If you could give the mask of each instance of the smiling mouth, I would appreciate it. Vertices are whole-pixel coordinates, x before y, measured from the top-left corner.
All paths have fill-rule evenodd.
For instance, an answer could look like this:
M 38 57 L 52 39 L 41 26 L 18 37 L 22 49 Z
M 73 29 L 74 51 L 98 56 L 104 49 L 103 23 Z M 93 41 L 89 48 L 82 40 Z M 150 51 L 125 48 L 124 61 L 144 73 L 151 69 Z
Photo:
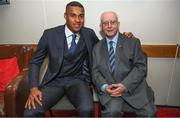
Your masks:
M 81 25 L 74 25 L 75 28 L 77 28 L 81 27 Z
M 107 32 L 113 32 L 113 30 L 107 30 Z

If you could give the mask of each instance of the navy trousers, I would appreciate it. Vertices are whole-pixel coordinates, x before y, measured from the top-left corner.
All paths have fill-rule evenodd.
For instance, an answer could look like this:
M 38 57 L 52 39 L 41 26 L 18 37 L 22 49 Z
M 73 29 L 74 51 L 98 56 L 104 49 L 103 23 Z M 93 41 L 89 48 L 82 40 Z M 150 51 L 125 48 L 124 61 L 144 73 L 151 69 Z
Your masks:
M 74 106 L 76 109 L 79 117 L 89 117 L 93 116 L 93 99 L 91 91 L 88 84 L 84 81 L 80 79 L 77 77 L 69 77 L 67 78 L 57 78 L 52 81 L 46 85 L 40 88 L 40 89 L 42 92 L 42 106 L 36 105 L 36 109 L 25 109 L 24 114 L 25 117 L 38 116 L 44 116 L 46 111 L 53 106 L 65 95 L 67 96 L 67 97 Z

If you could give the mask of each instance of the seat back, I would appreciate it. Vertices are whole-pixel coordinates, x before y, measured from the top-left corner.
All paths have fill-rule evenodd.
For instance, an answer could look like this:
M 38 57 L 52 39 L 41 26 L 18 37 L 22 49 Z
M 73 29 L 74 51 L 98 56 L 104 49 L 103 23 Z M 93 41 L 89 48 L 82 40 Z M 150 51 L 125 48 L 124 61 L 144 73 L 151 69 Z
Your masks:
M 6 59 L 14 57 L 17 57 L 18 63 L 20 70 L 25 69 L 23 68 L 28 68 L 30 59 L 31 59 L 33 53 L 33 49 L 31 45 L 26 45 L 10 44 L 12 45 L 6 44 L 1 44 L 0 47 L 0 59 Z

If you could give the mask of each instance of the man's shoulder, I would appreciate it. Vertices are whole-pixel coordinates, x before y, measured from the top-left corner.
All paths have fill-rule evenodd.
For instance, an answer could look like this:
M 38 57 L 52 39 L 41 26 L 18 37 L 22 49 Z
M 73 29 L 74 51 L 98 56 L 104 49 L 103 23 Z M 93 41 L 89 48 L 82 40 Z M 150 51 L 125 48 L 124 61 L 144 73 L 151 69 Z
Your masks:
M 63 30 L 65 26 L 63 25 L 59 25 L 61 26 L 51 27 L 53 28 L 48 28 L 44 31 L 48 32 L 52 32 L 58 30 Z
M 140 43 L 140 40 L 136 38 L 125 38 L 124 41 L 124 43 L 126 43 L 130 45 L 137 45 L 135 44 Z
M 121 41 L 122 39 L 124 43 L 136 43 L 141 41 L 137 38 L 132 37 L 130 38 L 127 37 L 121 33 L 119 33 L 119 37 Z
M 107 39 L 103 38 L 105 39 L 100 40 L 95 44 L 94 49 L 94 50 L 98 50 L 96 49 L 103 47 L 101 46 L 105 44 L 105 40 Z
M 88 27 L 84 27 L 80 30 L 87 32 L 94 32 L 94 30 Z

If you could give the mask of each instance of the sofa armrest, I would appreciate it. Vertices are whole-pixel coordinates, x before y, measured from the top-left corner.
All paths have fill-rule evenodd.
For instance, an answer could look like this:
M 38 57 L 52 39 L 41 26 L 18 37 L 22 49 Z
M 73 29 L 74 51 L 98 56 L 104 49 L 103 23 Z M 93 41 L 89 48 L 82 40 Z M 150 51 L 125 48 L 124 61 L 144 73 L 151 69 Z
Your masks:
M 23 69 L 15 78 L 11 80 L 9 84 L 7 86 L 4 93 L 4 101 L 5 105 L 4 107 L 6 108 L 4 108 L 6 116 L 9 116 L 14 117 L 19 116 L 19 114 L 18 110 L 23 108 L 21 107 L 23 106 L 24 107 L 25 102 L 22 99 L 21 101 L 21 97 L 23 99 L 25 99 L 20 96 L 19 97 L 19 92 L 22 88 L 21 86 L 25 87 L 24 89 L 25 91 L 27 86 L 23 83 L 27 82 L 25 80 L 28 70 L 29 69 Z

